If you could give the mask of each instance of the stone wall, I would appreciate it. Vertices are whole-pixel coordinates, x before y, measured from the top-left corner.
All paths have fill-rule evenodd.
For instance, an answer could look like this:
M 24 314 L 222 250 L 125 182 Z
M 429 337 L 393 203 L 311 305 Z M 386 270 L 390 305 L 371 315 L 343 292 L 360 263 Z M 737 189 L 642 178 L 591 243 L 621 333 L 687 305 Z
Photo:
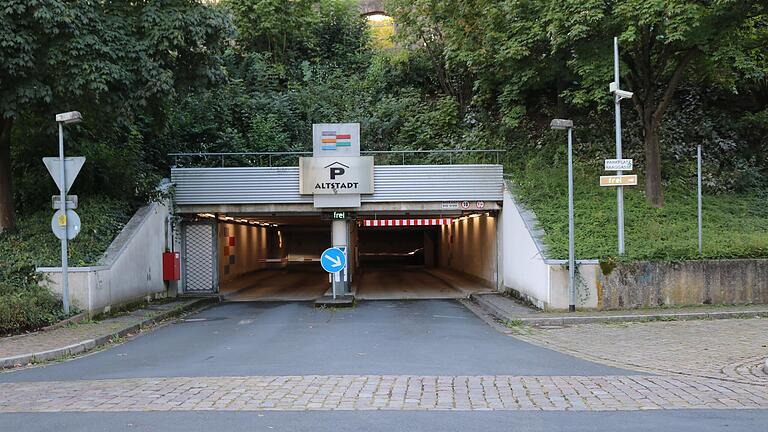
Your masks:
M 619 264 L 612 269 L 604 265 L 597 279 L 597 290 L 601 300 L 601 307 L 606 309 L 648 307 L 664 305 L 725 304 L 768 304 L 768 260 L 744 259 L 742 260 L 714 260 L 686 261 L 673 263 L 643 262 Z
M 358 3 L 362 15 L 366 15 L 380 13 L 385 12 L 384 3 L 386 3 L 382 0 L 360 0 Z

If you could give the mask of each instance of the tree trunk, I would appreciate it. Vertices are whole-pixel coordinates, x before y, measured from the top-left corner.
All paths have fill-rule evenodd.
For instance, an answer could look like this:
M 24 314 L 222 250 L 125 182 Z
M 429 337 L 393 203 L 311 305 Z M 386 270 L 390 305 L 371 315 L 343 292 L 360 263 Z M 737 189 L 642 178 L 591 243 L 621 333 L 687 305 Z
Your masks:
M 0 232 L 15 227 L 15 215 L 12 186 L 11 161 L 11 131 L 13 124 L 13 120 L 5 118 L 0 121 Z
M 646 162 L 645 173 L 645 186 L 646 198 L 649 204 L 657 208 L 663 207 L 664 201 L 661 178 L 660 139 L 660 126 L 657 121 L 649 120 L 645 120 L 643 125 Z

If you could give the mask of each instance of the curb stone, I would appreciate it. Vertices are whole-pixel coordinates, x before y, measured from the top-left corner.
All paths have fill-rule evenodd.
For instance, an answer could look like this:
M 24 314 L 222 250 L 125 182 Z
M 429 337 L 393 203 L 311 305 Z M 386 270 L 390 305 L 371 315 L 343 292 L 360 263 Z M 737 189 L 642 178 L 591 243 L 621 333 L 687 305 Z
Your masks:
M 114 339 L 123 337 L 130 333 L 134 333 L 143 328 L 157 324 L 159 322 L 178 315 L 195 308 L 205 306 L 209 303 L 214 303 L 214 299 L 206 298 L 202 298 L 176 308 L 164 311 L 155 316 L 145 319 L 138 323 L 123 328 L 115 332 L 101 336 L 95 339 L 87 339 L 74 344 L 59 348 L 33 353 L 23 354 L 4 358 L 0 358 L 0 369 L 7 369 L 25 365 L 32 363 L 48 361 L 83 353 L 105 345 L 109 343 Z
M 737 319 L 762 318 L 768 317 L 768 309 L 751 311 L 722 311 L 700 312 L 666 312 L 643 314 L 631 314 L 576 316 L 535 317 L 517 316 L 513 314 L 509 314 L 491 302 L 485 300 L 482 295 L 472 295 L 470 299 L 500 320 L 517 321 L 523 325 L 536 326 L 557 326 L 596 323 L 623 322 L 639 322 L 673 320 L 727 319 Z

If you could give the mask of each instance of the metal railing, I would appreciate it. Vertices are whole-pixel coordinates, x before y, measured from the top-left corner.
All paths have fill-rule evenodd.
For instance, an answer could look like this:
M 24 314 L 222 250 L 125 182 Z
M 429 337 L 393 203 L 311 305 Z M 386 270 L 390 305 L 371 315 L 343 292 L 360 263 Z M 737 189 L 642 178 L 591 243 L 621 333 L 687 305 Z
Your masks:
M 376 164 L 381 165 L 412 164 L 410 165 L 443 164 L 497 164 L 502 163 L 505 150 L 497 149 L 477 149 L 455 150 L 442 149 L 438 150 L 375 150 L 361 151 L 361 156 L 374 156 Z M 169 153 L 168 156 L 172 159 L 174 167 L 232 167 L 265 166 L 271 167 L 290 166 L 298 166 L 298 158 L 313 156 L 311 151 L 299 151 L 297 152 L 205 152 Z

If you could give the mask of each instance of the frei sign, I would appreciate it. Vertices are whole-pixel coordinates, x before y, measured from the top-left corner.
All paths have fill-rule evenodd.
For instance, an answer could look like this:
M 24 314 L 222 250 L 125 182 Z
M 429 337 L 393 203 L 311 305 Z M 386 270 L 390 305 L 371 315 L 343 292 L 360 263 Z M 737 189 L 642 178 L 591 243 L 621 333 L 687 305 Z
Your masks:
M 637 185 L 637 175 L 614 175 L 610 176 L 600 176 L 600 186 L 608 187 L 613 186 L 633 186 Z M 631 171 L 633 168 L 633 159 L 604 159 L 604 169 L 607 171 Z
M 617 175 L 613 176 L 600 176 L 600 186 L 634 186 L 638 184 L 637 175 Z
M 314 207 L 319 208 L 355 208 L 361 205 L 360 194 L 372 194 L 374 190 L 373 173 L 373 157 L 360 157 L 360 123 L 342 123 L 340 124 L 313 124 L 313 158 L 300 158 L 300 194 L 314 195 Z

